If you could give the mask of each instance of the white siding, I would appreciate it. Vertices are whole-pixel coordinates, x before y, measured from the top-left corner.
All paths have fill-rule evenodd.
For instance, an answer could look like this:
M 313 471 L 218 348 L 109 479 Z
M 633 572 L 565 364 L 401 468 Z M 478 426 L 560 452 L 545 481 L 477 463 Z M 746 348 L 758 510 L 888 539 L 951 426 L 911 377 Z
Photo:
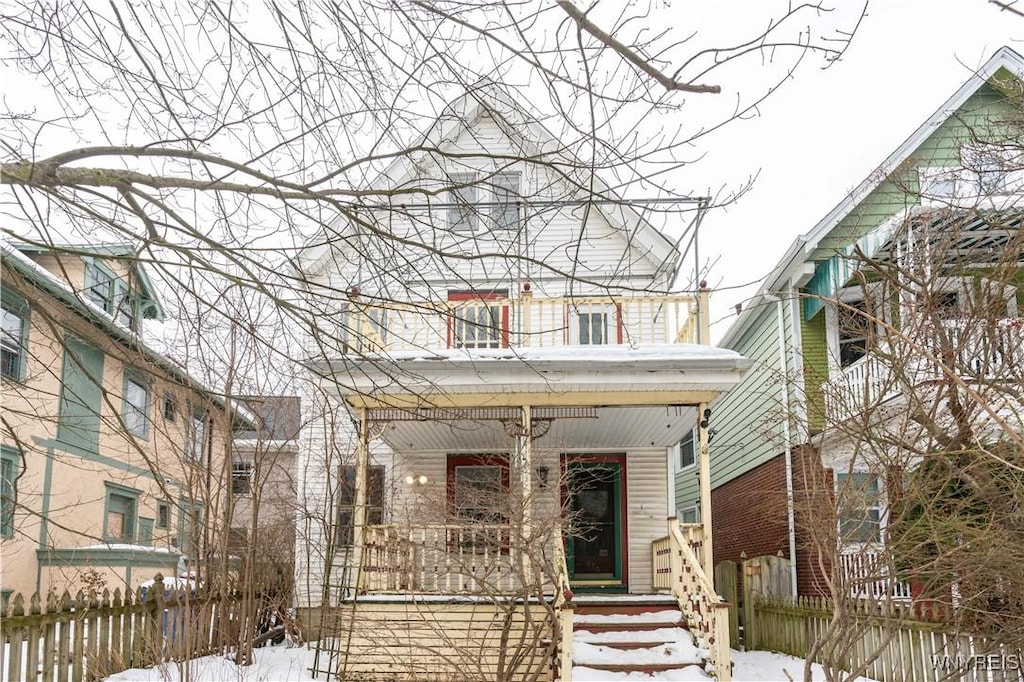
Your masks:
M 627 481 L 627 518 L 629 538 L 629 590 L 633 593 L 648 593 L 652 591 L 652 541 L 667 534 L 668 503 L 667 498 L 667 466 L 664 447 L 629 451 L 626 459 Z

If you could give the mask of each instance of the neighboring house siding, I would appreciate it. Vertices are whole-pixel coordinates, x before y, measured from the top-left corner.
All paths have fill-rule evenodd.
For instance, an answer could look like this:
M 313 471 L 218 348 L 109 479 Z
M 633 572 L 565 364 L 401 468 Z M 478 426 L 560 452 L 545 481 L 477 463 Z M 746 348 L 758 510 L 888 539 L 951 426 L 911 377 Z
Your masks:
M 716 487 L 755 467 L 782 451 L 781 411 L 779 345 L 776 303 L 762 303 L 748 329 L 731 347 L 754 363 L 738 385 L 712 405 L 711 425 L 716 431 L 709 448 L 712 465 L 712 486 Z M 700 500 L 696 468 L 676 473 L 675 488 L 677 510 L 691 507 Z M 791 344 L 787 314 L 784 318 L 787 347 Z M 717 526 L 717 520 L 712 516 L 712 523 Z M 789 367 L 791 376 L 794 368 Z
M 829 377 L 828 348 L 824 310 L 807 321 L 803 313 L 804 308 L 802 304 L 800 310 L 801 337 L 803 344 L 803 370 L 805 377 L 805 391 L 807 406 L 807 428 L 809 433 L 820 433 L 826 426 L 824 401 L 821 386 Z

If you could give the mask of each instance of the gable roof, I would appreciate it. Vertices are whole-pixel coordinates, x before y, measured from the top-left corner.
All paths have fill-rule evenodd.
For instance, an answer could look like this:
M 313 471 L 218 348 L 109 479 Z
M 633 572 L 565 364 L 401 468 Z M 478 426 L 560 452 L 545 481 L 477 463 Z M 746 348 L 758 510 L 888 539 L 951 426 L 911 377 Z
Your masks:
M 761 303 L 772 299 L 772 292 L 781 290 L 793 276 L 813 274 L 805 269 L 811 255 L 821 242 L 904 162 L 908 160 L 918 147 L 977 92 L 984 85 L 991 82 L 1003 69 L 1012 77 L 1024 80 L 1024 57 L 1009 47 L 1003 46 L 963 84 L 888 157 L 807 233 L 796 238 L 783 257 L 764 280 L 749 304 L 723 336 L 718 345 L 729 348 L 757 317 Z
M 440 114 L 409 148 L 416 151 L 412 154 L 396 156 L 370 183 L 371 187 L 399 187 L 417 178 L 420 165 L 430 154 L 430 149 L 451 146 L 482 117 L 490 116 L 507 137 L 522 145 L 524 151 L 519 157 L 534 159 L 548 164 L 563 165 L 573 168 L 586 166 L 565 145 L 503 88 L 490 81 L 484 81 L 467 90 L 463 95 L 448 103 Z M 668 280 L 673 280 L 682 257 L 676 244 L 642 216 L 597 175 L 585 179 L 595 185 L 592 194 L 580 189 L 577 193 L 582 201 L 593 198 L 602 199 L 593 206 L 616 231 L 627 234 L 626 245 L 635 240 L 656 267 L 655 274 L 670 273 Z M 311 247 L 319 253 L 305 260 L 302 270 L 314 271 L 323 265 L 332 248 L 323 238 L 321 234 L 306 242 L 321 241 L 320 247 Z M 349 222 L 340 216 L 334 224 Z M 520 159 L 507 159 L 512 162 Z
M 183 386 L 209 396 L 217 406 L 225 407 L 226 402 L 222 396 L 203 384 L 173 359 L 147 345 L 139 334 L 115 322 L 113 318 L 95 304 L 79 296 L 67 282 L 53 274 L 25 255 L 19 247 L 4 239 L 0 239 L 0 254 L 3 266 L 10 269 L 100 330 L 116 344 L 138 353 Z M 232 409 L 234 421 L 243 426 L 253 426 L 255 417 L 245 406 L 234 403 Z
M 135 259 L 137 252 L 136 246 L 129 242 L 119 242 L 103 244 L 60 244 L 59 249 L 60 253 L 82 256 L 96 256 L 100 258 L 120 258 Z M 138 280 L 141 303 L 140 310 L 144 319 L 166 320 L 166 311 L 146 269 L 140 262 L 132 266 Z M 12 242 L 11 246 L 23 253 L 36 253 L 43 254 L 56 252 L 58 247 L 24 242 Z

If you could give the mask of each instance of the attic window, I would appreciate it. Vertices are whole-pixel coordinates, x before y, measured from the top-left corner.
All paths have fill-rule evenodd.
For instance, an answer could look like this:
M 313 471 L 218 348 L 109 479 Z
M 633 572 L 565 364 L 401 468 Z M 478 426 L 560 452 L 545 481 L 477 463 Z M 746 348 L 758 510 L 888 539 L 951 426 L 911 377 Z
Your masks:
M 476 206 L 477 200 L 477 186 L 470 184 L 475 181 L 475 176 L 471 174 L 453 174 L 450 179 L 453 186 L 451 193 L 451 204 L 447 211 L 448 224 L 451 230 L 457 232 L 472 232 L 477 229 L 478 217 Z
M 521 172 L 497 172 L 491 179 L 493 186 L 494 204 L 491 210 L 491 218 L 494 230 L 514 230 L 518 229 L 520 221 L 519 203 L 520 195 L 520 184 Z

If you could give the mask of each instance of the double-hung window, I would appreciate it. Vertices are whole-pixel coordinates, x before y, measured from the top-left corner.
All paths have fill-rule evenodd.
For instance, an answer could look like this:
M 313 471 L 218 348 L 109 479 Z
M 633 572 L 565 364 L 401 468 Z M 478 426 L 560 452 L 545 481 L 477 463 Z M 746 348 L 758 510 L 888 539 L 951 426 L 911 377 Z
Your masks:
M 845 544 L 852 543 L 874 543 L 880 541 L 881 505 L 878 475 L 868 473 L 846 473 L 836 472 L 836 492 L 839 504 L 839 523 L 840 541 Z
M 478 187 L 473 184 L 476 180 L 475 174 L 457 173 L 451 175 L 450 180 L 452 188 L 450 195 L 451 202 L 447 210 L 449 228 L 455 232 L 473 232 L 478 229 L 479 221 L 477 202 L 478 198 Z
M 493 187 L 494 202 L 491 211 L 491 219 L 494 230 L 517 230 L 520 225 L 520 171 L 494 173 L 491 179 Z
M 247 495 L 251 494 L 252 486 L 253 464 L 250 460 L 234 460 L 232 463 L 232 493 L 238 495 Z
M 356 466 L 342 466 L 341 472 L 338 501 L 336 539 L 339 546 L 348 546 L 354 543 L 354 515 L 356 500 Z M 368 483 L 366 509 L 366 525 L 379 525 L 383 523 L 384 494 L 384 466 L 370 466 L 368 470 Z
M 20 381 L 24 379 L 27 356 L 28 308 L 24 301 L 5 290 L 2 296 L 2 307 L 0 311 L 2 315 L 2 335 L 0 335 L 0 374 L 5 379 Z
M 193 410 L 190 421 L 186 426 L 186 431 L 185 460 L 189 462 L 202 462 L 209 434 L 207 414 L 205 411 L 197 410 Z
M 17 479 L 21 469 L 21 463 L 19 455 L 14 449 L 3 447 L 0 451 L 0 537 L 12 537 L 14 530 L 14 521 L 17 502 Z
M 136 304 L 136 297 L 125 279 L 119 277 L 106 267 L 92 259 L 88 259 L 85 263 L 85 294 L 87 298 L 111 316 L 120 324 L 132 329 L 136 328 L 137 317 Z
M 126 370 L 124 380 L 122 414 L 122 421 L 127 431 L 132 434 L 144 438 L 148 436 L 149 422 L 150 392 L 148 382 L 136 371 Z
M 619 342 L 618 325 L 618 311 L 616 305 L 604 303 L 578 302 L 571 304 L 569 314 L 569 341 L 571 345 L 602 345 L 615 344 Z
M 694 430 L 690 430 L 682 439 L 679 444 L 679 470 L 687 469 L 696 465 L 696 451 L 694 435 Z

